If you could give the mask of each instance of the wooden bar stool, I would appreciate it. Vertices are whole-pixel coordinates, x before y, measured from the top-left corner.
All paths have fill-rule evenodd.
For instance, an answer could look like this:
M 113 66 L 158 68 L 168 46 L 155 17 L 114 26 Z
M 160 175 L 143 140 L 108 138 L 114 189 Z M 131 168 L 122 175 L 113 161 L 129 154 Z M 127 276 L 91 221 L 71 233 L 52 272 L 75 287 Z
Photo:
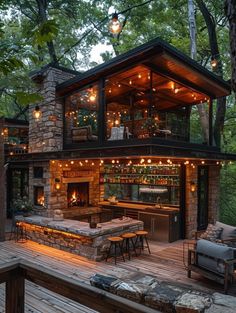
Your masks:
M 136 247 L 140 247 L 140 254 L 142 249 L 143 251 L 145 247 L 146 249 L 147 247 L 149 254 L 151 254 L 148 241 L 147 237 L 148 233 L 148 232 L 144 230 L 140 230 L 135 232 L 136 236 L 137 236 L 135 244 Z M 146 242 L 146 246 L 144 246 L 144 241 Z
M 118 256 L 119 256 L 117 252 L 119 252 L 116 250 L 119 250 L 121 256 L 122 256 L 124 263 L 125 261 L 125 259 L 123 253 L 123 238 L 121 237 L 108 237 L 110 238 L 106 238 L 110 241 L 110 245 L 106 258 L 106 263 L 109 257 L 114 257 L 115 261 L 115 265 L 116 265 L 116 261 Z M 112 248 L 114 248 L 114 252 L 112 255 Z
M 129 232 L 131 233 L 125 233 L 120 236 L 124 239 L 126 252 L 128 253 L 128 257 L 130 261 L 131 252 L 130 245 L 132 245 L 132 250 L 134 250 L 136 257 L 137 255 L 135 245 L 134 238 L 136 238 L 136 235 L 137 234 Z

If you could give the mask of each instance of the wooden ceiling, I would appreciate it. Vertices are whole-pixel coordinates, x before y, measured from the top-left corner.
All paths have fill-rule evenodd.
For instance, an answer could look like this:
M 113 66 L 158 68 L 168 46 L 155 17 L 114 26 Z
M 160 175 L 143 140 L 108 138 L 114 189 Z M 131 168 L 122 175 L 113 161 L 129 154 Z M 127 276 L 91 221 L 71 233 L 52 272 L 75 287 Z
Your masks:
M 193 105 L 201 103 L 207 102 L 208 98 L 205 94 L 198 92 L 172 80 L 155 72 L 151 73 L 150 68 L 144 65 L 139 65 L 132 68 L 116 74 L 106 80 L 105 95 L 106 93 L 106 103 L 115 106 L 115 104 L 119 105 L 130 106 L 131 102 L 135 107 L 144 108 L 148 106 L 151 102 L 157 109 L 162 110 L 189 105 Z

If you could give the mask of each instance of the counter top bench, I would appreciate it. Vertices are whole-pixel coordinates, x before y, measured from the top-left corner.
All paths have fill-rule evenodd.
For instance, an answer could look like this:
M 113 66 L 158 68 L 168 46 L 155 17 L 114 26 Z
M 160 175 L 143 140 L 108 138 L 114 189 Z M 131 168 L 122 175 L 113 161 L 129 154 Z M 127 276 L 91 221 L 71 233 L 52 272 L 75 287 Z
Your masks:
M 29 217 L 17 216 L 16 221 L 21 223 L 22 226 L 26 232 L 28 239 L 63 250 L 81 255 L 90 259 L 98 261 L 102 260 L 106 255 L 109 244 L 108 237 L 114 236 L 118 236 L 126 232 L 131 232 L 143 229 L 143 222 L 129 218 L 125 218 L 124 220 L 116 219 L 105 223 L 101 223 L 101 228 L 90 228 L 88 223 L 75 220 L 64 219 L 63 221 L 54 221 L 53 219 L 40 216 L 31 216 Z

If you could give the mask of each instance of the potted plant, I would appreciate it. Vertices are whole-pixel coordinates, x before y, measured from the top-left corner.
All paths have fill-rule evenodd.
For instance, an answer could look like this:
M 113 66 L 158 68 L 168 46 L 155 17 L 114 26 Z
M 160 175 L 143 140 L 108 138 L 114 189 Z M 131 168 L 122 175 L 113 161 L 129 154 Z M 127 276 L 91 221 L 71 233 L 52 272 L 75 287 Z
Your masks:
M 12 205 L 14 214 L 16 215 L 20 215 L 27 216 L 31 215 L 31 211 L 33 210 L 33 205 L 26 196 L 22 196 L 24 197 L 19 197 L 13 201 Z

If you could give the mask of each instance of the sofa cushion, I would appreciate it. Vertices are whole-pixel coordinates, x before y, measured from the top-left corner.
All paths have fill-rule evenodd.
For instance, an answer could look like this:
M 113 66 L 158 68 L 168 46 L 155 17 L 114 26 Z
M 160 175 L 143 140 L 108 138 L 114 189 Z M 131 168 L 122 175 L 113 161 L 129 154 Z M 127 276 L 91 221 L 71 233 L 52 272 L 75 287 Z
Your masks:
M 222 231 L 223 231 L 223 229 L 222 227 L 218 227 L 212 224 L 208 224 L 206 231 L 202 234 L 201 234 L 200 238 L 203 239 L 205 239 L 211 241 L 217 241 L 215 240 L 220 239 Z
M 225 270 L 224 268 L 224 264 L 223 260 L 229 260 L 234 258 L 234 249 L 225 245 L 219 244 L 205 240 L 201 239 L 197 241 L 197 245 L 196 249 L 197 253 L 201 253 L 198 256 L 198 265 L 209 270 L 218 274 L 223 274 Z M 229 270 L 232 271 L 232 268 Z
M 216 221 L 215 226 L 221 228 L 219 227 L 223 228 L 223 231 L 222 231 L 220 239 L 222 239 L 222 240 L 234 237 L 236 237 L 236 227 L 226 224 Z

